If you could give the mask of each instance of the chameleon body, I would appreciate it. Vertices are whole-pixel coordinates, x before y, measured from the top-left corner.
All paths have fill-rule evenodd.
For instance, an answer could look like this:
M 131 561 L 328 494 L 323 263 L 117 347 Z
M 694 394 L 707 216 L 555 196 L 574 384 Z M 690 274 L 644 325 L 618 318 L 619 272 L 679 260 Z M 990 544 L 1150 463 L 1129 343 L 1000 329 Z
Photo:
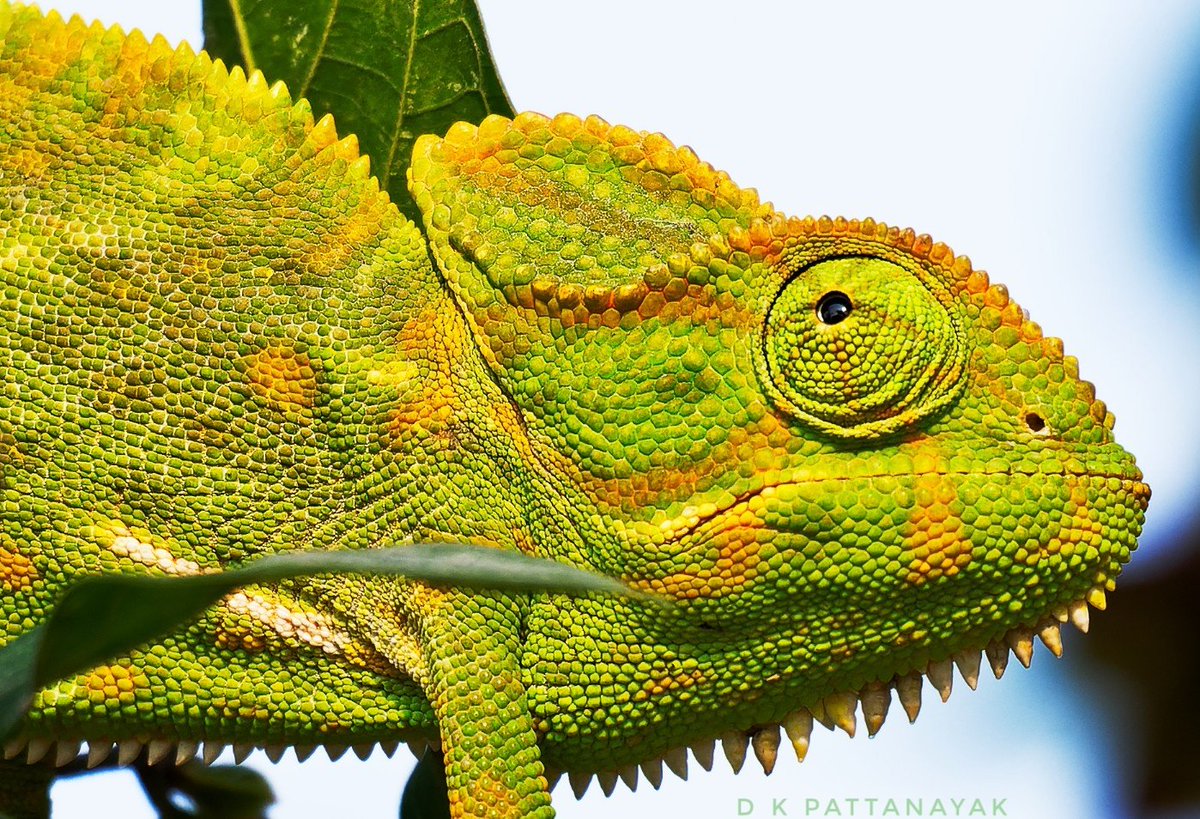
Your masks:
M 894 691 L 914 717 L 923 673 L 945 696 L 953 661 L 973 686 L 984 650 L 999 674 L 1012 649 L 1027 664 L 1035 631 L 1057 652 L 1060 621 L 1084 626 L 1134 548 L 1150 493 L 1133 459 L 1112 440 L 1113 418 L 1056 339 L 1046 337 L 1004 290 L 940 243 L 869 220 L 788 218 L 666 138 L 575 116 L 492 118 L 418 141 L 408 177 L 425 224 L 409 223 L 380 191 L 356 145 L 283 89 L 180 47 L 0 3 L 0 607 L 3 643 L 41 621 L 66 583 L 94 572 L 191 574 L 294 548 L 363 549 L 412 541 L 471 541 L 590 567 L 676 601 L 671 612 L 629 599 L 468 592 L 379 577 L 315 578 L 236 592 L 181 632 L 40 692 L 8 756 L 70 760 L 85 742 L 93 764 L 109 756 L 185 759 L 225 747 L 338 751 L 378 743 L 441 741 L 455 816 L 551 815 L 547 777 L 565 770 L 579 786 L 596 774 L 605 789 L 686 765 L 688 747 L 705 767 L 719 738 L 737 768 L 750 745 L 769 770 L 785 736 L 803 757 L 813 720 L 853 730 L 858 708 L 874 734 Z

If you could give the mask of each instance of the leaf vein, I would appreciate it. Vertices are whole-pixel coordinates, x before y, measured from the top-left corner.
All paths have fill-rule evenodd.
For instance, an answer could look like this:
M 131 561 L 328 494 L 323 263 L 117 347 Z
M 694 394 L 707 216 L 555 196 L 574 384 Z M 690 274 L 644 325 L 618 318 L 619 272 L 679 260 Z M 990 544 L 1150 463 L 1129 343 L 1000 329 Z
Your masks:
M 418 23 L 421 11 L 421 0 L 413 0 L 412 9 L 412 20 L 406 57 L 400 92 L 400 97 L 395 124 L 392 134 L 387 156 L 386 167 L 382 169 L 379 175 L 381 186 L 387 190 L 390 179 L 391 170 L 395 161 L 395 154 L 400 142 L 399 137 L 405 117 L 405 107 L 410 81 L 410 76 L 418 35 Z
M 241 8 L 241 0 L 229 0 L 234 25 L 241 51 L 242 59 L 247 76 L 257 69 L 251 47 L 249 33 L 246 27 L 244 15 Z
M 305 96 L 319 65 L 322 61 L 336 14 L 339 7 L 340 0 L 332 0 L 329 13 L 326 19 L 319 43 L 315 50 L 309 70 L 304 78 L 296 95 L 300 97 Z

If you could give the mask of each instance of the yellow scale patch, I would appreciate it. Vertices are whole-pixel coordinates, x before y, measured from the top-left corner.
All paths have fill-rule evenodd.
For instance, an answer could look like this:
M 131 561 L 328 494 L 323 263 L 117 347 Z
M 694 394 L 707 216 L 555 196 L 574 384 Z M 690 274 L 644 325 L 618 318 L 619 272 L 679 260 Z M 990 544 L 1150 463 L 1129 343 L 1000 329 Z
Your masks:
M 135 690 L 149 686 L 148 678 L 126 665 L 100 665 L 81 678 L 81 683 L 87 690 L 86 696 L 93 703 L 118 703 L 122 705 L 130 705 L 135 701 Z
M 42 177 L 52 161 L 49 153 L 33 149 L 24 148 L 11 151 L 0 164 L 0 168 L 16 177 L 21 177 L 31 180 Z
M 918 476 L 914 485 L 914 506 L 909 518 L 912 530 L 906 537 L 912 559 L 905 580 L 913 586 L 944 577 L 952 577 L 970 562 L 973 545 L 969 537 L 964 537 L 962 521 L 950 511 L 950 506 L 957 497 L 957 490 L 952 482 L 938 473 Z
M 1088 502 L 1088 493 L 1085 484 L 1075 476 L 1062 476 L 1064 480 L 1070 481 L 1070 504 L 1065 512 L 1064 525 L 1060 534 L 1049 539 L 1040 549 L 1031 551 L 1027 558 L 1030 565 L 1034 564 L 1043 558 L 1060 555 L 1069 556 L 1080 544 L 1099 549 L 1103 545 L 1104 527 L 1101 522 L 1093 518 Z
M 463 340 L 460 334 L 434 310 L 425 310 L 420 316 L 406 322 L 396 340 L 402 357 L 415 350 L 428 351 L 424 367 L 390 365 L 380 372 L 381 376 L 371 380 L 396 387 L 397 399 L 390 421 L 393 443 L 401 444 L 414 434 L 429 435 L 443 434 L 468 413 L 454 387 L 451 376 L 453 360 L 458 359 Z M 432 342 L 436 336 L 445 340 L 444 347 Z M 402 383 L 398 379 L 410 376 L 410 371 L 412 376 Z
M 38 576 L 36 569 L 31 561 L 21 553 L 0 547 L 0 587 L 9 592 L 19 592 L 31 587 Z
M 643 689 L 649 697 L 661 695 L 669 691 L 687 688 L 700 683 L 705 679 L 704 673 L 697 668 L 689 672 L 682 672 L 649 680 L 644 685 Z
M 508 401 L 468 407 L 455 380 L 455 371 L 468 356 L 466 351 L 469 340 L 464 335 L 461 323 L 448 319 L 441 311 L 429 309 L 405 323 L 395 341 L 400 357 L 383 363 L 367 373 L 370 383 L 395 389 L 396 399 L 388 421 L 392 444 L 398 447 L 425 436 L 439 436 L 452 443 L 455 425 L 469 421 L 486 412 L 492 415 L 492 420 L 520 449 L 520 454 L 530 460 L 535 458 L 527 446 L 523 424 L 516 409 Z M 420 359 L 412 354 L 420 350 Z
M 662 521 L 658 526 L 661 539 L 659 547 L 664 553 L 685 550 L 691 547 L 689 535 L 693 531 L 704 532 L 706 541 L 718 546 L 716 561 L 696 565 L 694 570 L 675 573 L 659 578 L 630 578 L 629 582 L 636 587 L 682 599 L 714 599 L 737 591 L 755 576 L 760 562 L 758 533 L 762 531 L 765 525 L 761 512 L 776 492 L 772 487 L 768 487 L 745 503 L 722 511 L 712 502 L 685 507 L 679 515 Z M 720 529 L 707 531 L 705 522 L 712 519 Z
M 307 414 L 313 406 L 317 387 L 315 373 L 308 358 L 287 347 L 272 346 L 250 356 L 245 360 L 245 376 L 252 389 L 273 408 L 285 414 Z

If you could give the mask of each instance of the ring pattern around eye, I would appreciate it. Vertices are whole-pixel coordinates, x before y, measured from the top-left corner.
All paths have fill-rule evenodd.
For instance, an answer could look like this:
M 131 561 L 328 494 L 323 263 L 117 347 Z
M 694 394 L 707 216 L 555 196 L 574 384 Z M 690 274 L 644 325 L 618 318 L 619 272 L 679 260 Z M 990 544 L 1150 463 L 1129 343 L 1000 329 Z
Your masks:
M 832 437 L 844 439 L 873 439 L 904 429 L 946 406 L 960 394 L 965 383 L 967 352 L 964 331 L 950 290 L 914 259 L 873 248 L 861 255 L 820 255 L 810 246 L 808 252 L 780 260 L 789 274 L 772 303 L 763 326 L 760 371 L 767 392 L 780 409 L 798 421 Z M 850 306 L 833 324 L 823 320 L 819 307 L 838 295 L 844 296 Z

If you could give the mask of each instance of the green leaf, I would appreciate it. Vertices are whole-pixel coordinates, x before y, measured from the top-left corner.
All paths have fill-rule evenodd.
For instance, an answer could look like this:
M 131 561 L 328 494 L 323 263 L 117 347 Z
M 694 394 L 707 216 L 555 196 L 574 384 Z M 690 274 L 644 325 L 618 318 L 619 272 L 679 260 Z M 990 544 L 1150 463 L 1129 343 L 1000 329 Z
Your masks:
M 269 81 L 284 80 L 293 96 L 308 98 L 316 116 L 333 113 L 340 135 L 357 134 L 361 149 L 370 156 L 374 174 L 403 212 L 419 221 L 419 214 L 407 191 L 405 175 L 415 138 L 425 133 L 444 134 L 455 121 L 478 122 L 491 112 L 511 116 L 513 111 L 494 66 L 474 0 L 298 0 L 289 4 L 260 0 L 204 0 L 205 48 L 215 57 L 250 70 L 260 69 Z
M 33 694 L 47 684 L 79 672 L 172 631 L 241 585 L 275 582 L 296 576 L 335 573 L 394 574 L 436 585 L 518 592 L 603 592 L 649 600 L 658 599 L 632 589 L 618 581 L 559 562 L 481 546 L 447 545 L 416 545 L 358 551 L 304 551 L 268 556 L 231 571 L 182 577 L 157 577 L 113 574 L 87 577 L 67 588 L 47 620 L 0 650 L 0 738 L 9 733 L 22 717 Z
M 180 766 L 166 764 L 154 765 L 139 764 L 137 768 L 138 776 L 148 799 L 158 812 L 161 819 L 261 819 L 266 816 L 266 808 L 275 802 L 274 793 L 265 778 L 258 771 L 238 766 L 208 766 L 198 762 L 190 762 Z
M 428 748 L 413 770 L 403 791 L 400 808 L 400 819 L 449 819 L 450 811 L 443 755 Z
M 0 740 L 4 737 L 23 716 L 33 693 L 38 689 L 37 666 L 44 635 L 44 626 L 39 626 L 0 649 Z

